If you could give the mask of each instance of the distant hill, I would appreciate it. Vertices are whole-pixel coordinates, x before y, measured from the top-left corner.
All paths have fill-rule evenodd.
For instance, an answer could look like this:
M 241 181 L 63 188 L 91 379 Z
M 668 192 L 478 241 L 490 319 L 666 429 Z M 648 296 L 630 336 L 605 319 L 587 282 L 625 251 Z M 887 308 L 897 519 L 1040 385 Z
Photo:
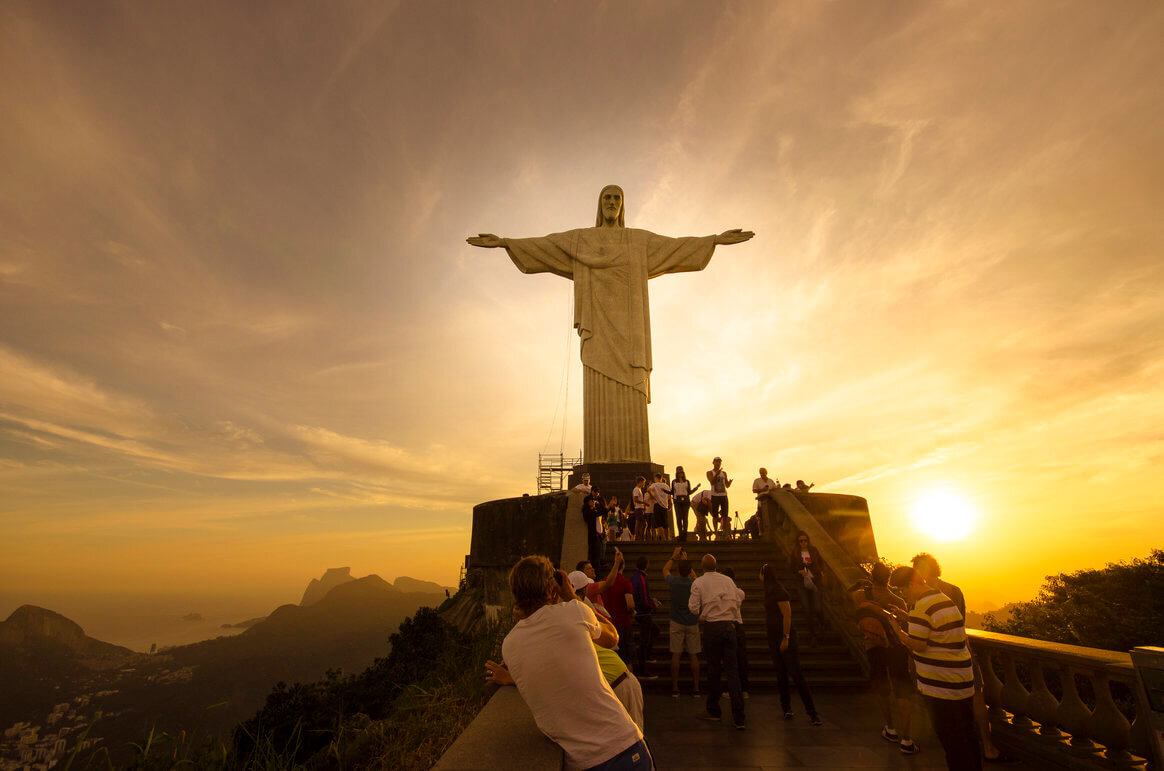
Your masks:
M 421 606 L 436 606 L 445 600 L 444 591 L 403 592 L 376 575 L 337 582 L 321 599 L 306 605 L 283 605 L 241 634 L 165 649 L 154 655 L 140 654 L 85 637 L 79 626 L 59 614 L 25 605 L 0 627 L 0 677 L 5 695 L 0 706 L 0 726 L 23 720 L 41 723 L 50 706 L 88 692 L 115 691 L 93 701 L 89 710 L 104 712 L 90 735 L 104 737 L 116 765 L 128 741 L 138 741 L 154 727 L 159 731 L 225 732 L 257 711 L 276 682 L 312 682 L 324 678 L 329 669 L 355 675 L 389 652 L 388 637 Z M 20 669 L 35 675 L 20 680 Z M 19 681 L 20 688 L 12 689 L 8 684 Z
M 74 683 L 114 678 L 119 670 L 142 655 L 131 650 L 88 637 L 79 625 L 62 615 L 37 606 L 25 605 L 16 609 L 0 626 L 0 680 L 4 697 L 0 699 L 0 726 L 6 727 L 26 716 L 44 711 L 59 699 L 60 692 Z
M 306 588 L 299 605 L 304 606 L 311 605 L 323 599 L 331 589 L 339 585 L 355 580 L 350 573 L 350 567 L 341 567 L 327 569 L 320 579 L 312 579 Z
M 445 587 L 433 582 L 420 580 L 405 576 L 401 576 L 396 578 L 393 584 L 397 590 L 404 592 L 413 592 L 444 593 L 446 589 L 455 591 L 455 587 Z

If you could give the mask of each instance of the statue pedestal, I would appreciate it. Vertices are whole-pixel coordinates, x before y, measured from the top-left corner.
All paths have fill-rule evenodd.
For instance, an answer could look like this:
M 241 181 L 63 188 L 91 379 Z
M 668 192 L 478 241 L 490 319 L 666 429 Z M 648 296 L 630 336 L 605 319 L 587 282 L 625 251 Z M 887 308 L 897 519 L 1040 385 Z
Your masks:
M 632 463 L 585 463 L 575 467 L 568 480 L 568 485 L 570 489 L 581 482 L 582 475 L 586 473 L 590 474 L 592 487 L 596 488 L 608 502 L 612 495 L 617 496 L 621 507 L 625 510 L 630 509 L 632 492 L 637 476 L 644 476 L 649 486 L 654 480 L 654 473 L 664 473 L 664 480 L 669 480 L 662 465 L 648 462 L 634 462 Z

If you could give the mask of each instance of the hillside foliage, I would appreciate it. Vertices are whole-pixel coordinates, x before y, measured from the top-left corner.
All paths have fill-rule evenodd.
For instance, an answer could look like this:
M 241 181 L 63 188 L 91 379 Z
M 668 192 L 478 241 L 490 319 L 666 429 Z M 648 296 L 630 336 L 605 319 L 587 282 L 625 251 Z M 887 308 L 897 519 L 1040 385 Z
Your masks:
M 1147 558 L 1109 564 L 1101 569 L 1085 570 L 1048 576 L 1036 599 L 1012 606 L 1010 618 L 1002 622 L 989 613 L 985 616 L 984 625 L 987 630 L 1053 642 L 1120 651 L 1143 645 L 1159 645 L 1164 638 L 1164 550 L 1154 549 Z

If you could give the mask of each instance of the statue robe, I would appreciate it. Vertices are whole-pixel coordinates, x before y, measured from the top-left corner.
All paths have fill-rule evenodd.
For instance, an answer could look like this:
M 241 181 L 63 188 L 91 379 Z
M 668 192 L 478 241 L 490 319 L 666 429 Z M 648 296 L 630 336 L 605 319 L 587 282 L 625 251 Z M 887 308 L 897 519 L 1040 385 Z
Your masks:
M 507 251 L 513 262 L 524 273 L 550 272 L 574 281 L 574 325 L 581 339 L 581 359 L 584 366 L 584 454 L 586 462 L 650 462 L 647 404 L 650 400 L 651 340 L 647 281 L 667 273 L 702 270 L 708 264 L 715 248 L 715 236 L 672 238 L 633 228 L 595 228 L 573 230 L 535 238 L 507 239 Z

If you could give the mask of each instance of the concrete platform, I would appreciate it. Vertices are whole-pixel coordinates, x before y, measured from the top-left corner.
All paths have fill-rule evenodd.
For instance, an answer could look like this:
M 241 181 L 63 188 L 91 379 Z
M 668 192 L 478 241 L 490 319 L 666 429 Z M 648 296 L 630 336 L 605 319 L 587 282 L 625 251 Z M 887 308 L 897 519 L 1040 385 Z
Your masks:
M 754 771 L 794 768 L 815 768 L 842 771 L 849 769 L 946 769 L 944 754 L 924 713 L 915 716 L 914 738 L 923 752 L 907 757 L 880 736 L 881 720 L 875 699 L 870 693 L 825 689 L 812 693 L 824 725 L 820 727 L 811 726 L 795 692 L 791 698 L 795 719 L 786 722 L 776 693 L 755 694 L 745 703 L 748 727 L 744 732 L 734 729 L 726 696 L 721 701 L 725 717 L 720 723 L 708 723 L 695 717 L 704 710 L 704 699 L 694 699 L 688 692 L 675 700 L 667 693 L 647 693 L 645 699 L 646 735 L 658 768 L 668 771 L 688 769 L 747 769 Z M 984 764 L 984 769 L 1010 769 L 1014 771 L 1051 768 L 1019 762 Z

